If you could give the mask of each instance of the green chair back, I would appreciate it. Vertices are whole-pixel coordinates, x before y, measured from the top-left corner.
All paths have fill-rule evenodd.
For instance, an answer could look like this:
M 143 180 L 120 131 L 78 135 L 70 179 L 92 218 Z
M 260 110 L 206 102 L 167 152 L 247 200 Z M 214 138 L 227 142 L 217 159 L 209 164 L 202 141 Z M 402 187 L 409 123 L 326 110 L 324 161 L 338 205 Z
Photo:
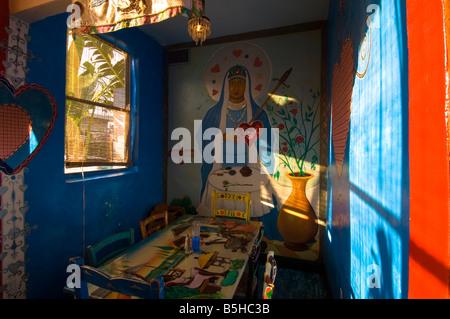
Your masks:
M 114 234 L 103 239 L 97 243 L 93 245 L 87 246 L 87 256 L 89 261 L 89 265 L 94 267 L 98 267 L 102 265 L 109 260 L 116 256 L 122 252 L 126 249 L 134 244 L 134 228 L 127 229 L 128 230 Z
M 71 258 L 71 262 L 77 264 L 80 268 L 81 279 L 79 288 L 74 288 L 76 299 L 92 299 L 89 293 L 88 284 L 90 284 L 108 291 L 112 291 L 129 296 L 133 296 L 144 299 L 164 299 L 164 282 L 162 276 L 157 276 L 156 278 L 149 280 L 145 279 L 120 276 L 112 276 L 96 268 L 89 266 L 83 264 L 83 260 L 81 257 Z

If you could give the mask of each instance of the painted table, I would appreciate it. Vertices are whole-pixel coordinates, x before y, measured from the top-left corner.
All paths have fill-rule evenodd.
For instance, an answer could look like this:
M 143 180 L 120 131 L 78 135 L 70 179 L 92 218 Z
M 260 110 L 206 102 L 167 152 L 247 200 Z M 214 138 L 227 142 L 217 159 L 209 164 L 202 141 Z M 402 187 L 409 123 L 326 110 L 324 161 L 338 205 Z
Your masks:
M 159 232 L 138 243 L 120 256 L 101 267 L 101 270 L 111 275 L 129 276 L 150 279 L 160 275 L 164 278 L 164 293 L 166 299 L 197 298 L 222 298 L 229 299 L 233 297 L 247 263 L 253 243 L 259 232 L 261 226 L 260 222 L 235 219 L 202 217 L 194 215 L 186 215 Z M 191 233 L 192 229 L 191 225 L 194 220 L 199 220 L 201 227 L 201 238 L 200 251 L 186 254 L 184 247 L 186 234 Z M 117 298 L 119 294 L 111 292 L 107 293 L 103 290 L 90 287 L 90 295 L 105 298 Z
M 274 206 L 274 202 L 272 197 L 274 193 L 274 189 L 272 184 L 270 175 L 266 172 L 260 172 L 261 167 L 246 166 L 244 170 L 242 166 L 240 167 L 228 167 L 218 169 L 210 173 L 205 190 L 206 196 L 203 196 L 202 201 L 197 209 L 200 215 L 206 216 L 211 214 L 211 194 L 213 189 L 219 192 L 240 193 L 251 193 L 252 198 L 251 211 L 251 217 L 259 217 L 270 212 Z M 217 202 L 217 208 L 221 208 L 229 210 L 238 210 L 245 211 L 245 205 L 241 207 L 242 203 L 231 201 L 224 201 L 221 203 Z

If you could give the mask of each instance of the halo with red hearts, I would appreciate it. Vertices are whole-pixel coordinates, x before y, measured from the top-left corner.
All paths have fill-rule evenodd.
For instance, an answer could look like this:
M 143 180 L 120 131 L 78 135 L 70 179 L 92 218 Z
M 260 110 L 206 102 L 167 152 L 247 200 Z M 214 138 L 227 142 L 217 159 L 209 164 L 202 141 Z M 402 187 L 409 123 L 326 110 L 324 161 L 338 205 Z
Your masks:
M 210 58 L 205 70 L 205 85 L 209 95 L 213 100 L 218 101 L 221 95 L 224 80 L 227 73 L 233 66 L 239 65 L 244 66 L 247 70 L 251 79 L 251 89 L 252 97 L 255 99 L 262 95 L 267 88 L 271 77 L 271 66 L 270 61 L 263 49 L 256 45 L 246 42 L 233 43 L 221 48 Z

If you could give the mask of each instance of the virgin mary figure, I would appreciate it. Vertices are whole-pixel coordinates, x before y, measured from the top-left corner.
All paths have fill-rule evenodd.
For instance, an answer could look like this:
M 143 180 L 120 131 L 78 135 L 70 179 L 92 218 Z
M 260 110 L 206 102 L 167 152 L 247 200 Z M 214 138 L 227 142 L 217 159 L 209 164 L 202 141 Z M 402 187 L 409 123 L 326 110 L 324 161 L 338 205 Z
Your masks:
M 214 156 L 214 161 L 203 161 L 201 168 L 202 185 L 201 190 L 201 202 L 197 209 L 200 215 L 211 216 L 211 193 L 212 189 L 231 192 L 252 193 L 251 217 L 258 217 L 268 213 L 273 207 L 271 178 L 270 174 L 273 174 L 276 159 L 271 141 L 279 141 L 273 137 L 269 120 L 265 111 L 259 112 L 260 107 L 254 100 L 251 93 L 251 80 L 249 71 L 242 65 L 235 65 L 225 73 L 220 98 L 216 104 L 208 110 L 202 122 L 202 128 L 197 135 L 197 139 L 203 139 L 201 152 L 204 156 L 209 150 Z M 252 131 L 253 140 L 248 136 L 247 140 L 241 135 L 248 132 L 238 127 L 243 123 L 247 123 L 251 121 L 258 124 L 259 132 Z M 205 132 L 211 132 L 211 130 L 218 132 L 213 137 L 211 133 L 206 135 L 214 139 L 214 150 L 206 149 Z M 253 118 L 256 113 L 258 118 Z

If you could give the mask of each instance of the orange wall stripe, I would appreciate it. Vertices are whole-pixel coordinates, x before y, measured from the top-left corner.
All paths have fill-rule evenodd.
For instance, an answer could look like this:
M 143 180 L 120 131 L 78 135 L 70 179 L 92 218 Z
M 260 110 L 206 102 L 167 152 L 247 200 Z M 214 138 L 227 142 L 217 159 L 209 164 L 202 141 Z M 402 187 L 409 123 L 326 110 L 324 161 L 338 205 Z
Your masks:
M 409 140 L 410 162 L 410 226 L 409 281 L 409 298 L 449 298 L 449 175 L 447 127 L 446 122 L 446 66 L 443 9 L 443 1 L 407 0 L 407 17 L 409 64 Z

